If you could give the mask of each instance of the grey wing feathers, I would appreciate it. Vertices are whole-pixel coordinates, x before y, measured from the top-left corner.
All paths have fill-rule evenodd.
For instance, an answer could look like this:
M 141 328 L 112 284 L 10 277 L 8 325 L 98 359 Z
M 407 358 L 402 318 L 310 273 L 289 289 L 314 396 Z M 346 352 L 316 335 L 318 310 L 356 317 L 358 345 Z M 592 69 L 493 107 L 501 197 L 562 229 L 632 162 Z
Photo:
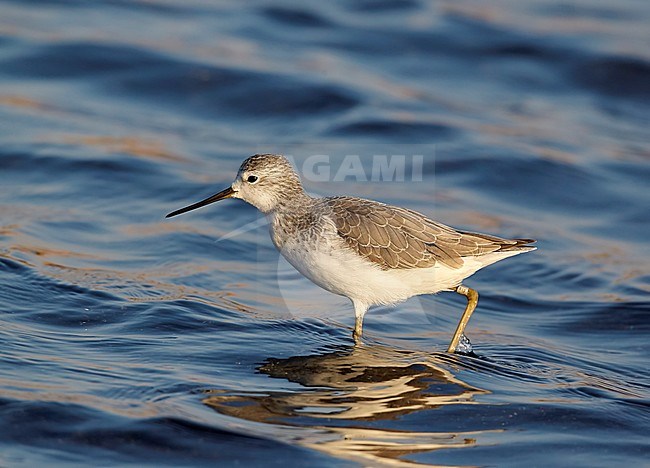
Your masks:
M 416 212 L 407 209 L 391 206 L 376 202 L 349 197 L 333 197 L 323 199 L 325 204 L 330 208 L 332 217 L 339 235 L 351 249 L 384 269 L 392 268 L 405 269 L 433 267 L 438 261 L 454 269 L 463 266 L 463 257 L 484 255 L 493 252 L 509 250 L 531 249 L 525 245 L 534 241 L 527 239 L 518 239 L 510 240 L 484 234 L 459 231 L 447 226 L 433 221 Z

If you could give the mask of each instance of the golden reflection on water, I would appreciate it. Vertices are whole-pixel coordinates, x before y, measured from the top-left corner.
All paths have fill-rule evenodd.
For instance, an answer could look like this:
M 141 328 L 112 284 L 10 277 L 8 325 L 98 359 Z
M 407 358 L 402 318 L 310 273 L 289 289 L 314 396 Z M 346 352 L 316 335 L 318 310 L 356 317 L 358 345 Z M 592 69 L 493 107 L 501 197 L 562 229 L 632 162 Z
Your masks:
M 30 97 L 22 95 L 2 94 L 0 97 L 0 106 L 7 106 L 16 108 L 20 108 L 34 110 L 43 110 L 46 106 L 42 103 Z
M 449 372 L 449 358 L 428 354 L 399 350 L 374 344 L 343 348 L 337 351 L 307 356 L 297 356 L 286 359 L 268 359 L 257 371 L 275 379 L 283 379 L 302 385 L 303 391 L 282 391 L 265 393 L 227 392 L 223 390 L 210 390 L 202 402 L 222 414 L 242 420 L 272 425 L 278 428 L 301 427 L 305 429 L 296 441 L 295 432 L 291 431 L 293 441 L 337 457 L 358 461 L 365 465 L 410 465 L 416 462 L 400 458 L 406 455 L 442 449 L 469 447 L 475 444 L 477 436 L 486 432 L 417 432 L 391 429 L 395 421 L 415 412 L 440 409 L 448 405 L 475 405 L 474 396 L 488 392 L 464 383 Z
M 65 143 L 87 146 L 99 147 L 109 152 L 116 152 L 128 154 L 132 156 L 181 162 L 185 160 L 182 156 L 173 152 L 165 147 L 162 141 L 153 139 L 147 139 L 137 136 L 118 136 L 96 135 L 67 135 L 62 138 Z

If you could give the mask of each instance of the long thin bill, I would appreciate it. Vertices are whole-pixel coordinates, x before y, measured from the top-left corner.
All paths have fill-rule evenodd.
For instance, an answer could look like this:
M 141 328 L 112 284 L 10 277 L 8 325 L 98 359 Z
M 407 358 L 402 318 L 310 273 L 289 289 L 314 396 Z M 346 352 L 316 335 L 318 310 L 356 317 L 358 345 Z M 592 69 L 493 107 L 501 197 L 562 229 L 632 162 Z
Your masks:
M 187 212 L 210 204 L 218 201 L 223 199 L 230 198 L 235 192 L 230 186 L 224 190 L 203 200 L 193 204 L 172 212 L 166 215 L 165 218 L 173 217 Z

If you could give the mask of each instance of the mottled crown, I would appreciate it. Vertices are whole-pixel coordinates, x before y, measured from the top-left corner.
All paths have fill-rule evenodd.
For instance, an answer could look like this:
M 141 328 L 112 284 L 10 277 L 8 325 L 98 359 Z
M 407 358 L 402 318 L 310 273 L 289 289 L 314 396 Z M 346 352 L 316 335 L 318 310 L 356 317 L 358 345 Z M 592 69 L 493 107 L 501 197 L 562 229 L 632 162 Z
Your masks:
M 253 171 L 259 171 L 265 174 L 273 175 L 277 177 L 287 176 L 291 177 L 292 176 L 299 179 L 293 167 L 285 156 L 276 154 L 255 154 L 244 161 L 241 165 L 239 171 L 241 173 Z

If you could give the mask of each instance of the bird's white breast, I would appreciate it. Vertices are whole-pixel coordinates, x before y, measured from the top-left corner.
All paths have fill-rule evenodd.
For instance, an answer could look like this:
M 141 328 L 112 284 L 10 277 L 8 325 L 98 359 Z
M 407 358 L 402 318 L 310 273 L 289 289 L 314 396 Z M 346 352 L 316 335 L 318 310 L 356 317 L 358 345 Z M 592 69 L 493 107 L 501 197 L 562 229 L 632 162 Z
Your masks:
M 351 250 L 338 235 L 335 227 L 331 220 L 324 219 L 316 225 L 307 230 L 287 230 L 275 217 L 270 216 L 270 234 L 275 245 L 288 262 L 302 274 L 316 284 L 326 290 L 369 305 L 398 303 L 418 294 L 429 294 L 451 289 L 476 270 L 469 265 L 470 272 L 463 268 L 453 269 L 440 265 L 428 268 L 385 270 Z

